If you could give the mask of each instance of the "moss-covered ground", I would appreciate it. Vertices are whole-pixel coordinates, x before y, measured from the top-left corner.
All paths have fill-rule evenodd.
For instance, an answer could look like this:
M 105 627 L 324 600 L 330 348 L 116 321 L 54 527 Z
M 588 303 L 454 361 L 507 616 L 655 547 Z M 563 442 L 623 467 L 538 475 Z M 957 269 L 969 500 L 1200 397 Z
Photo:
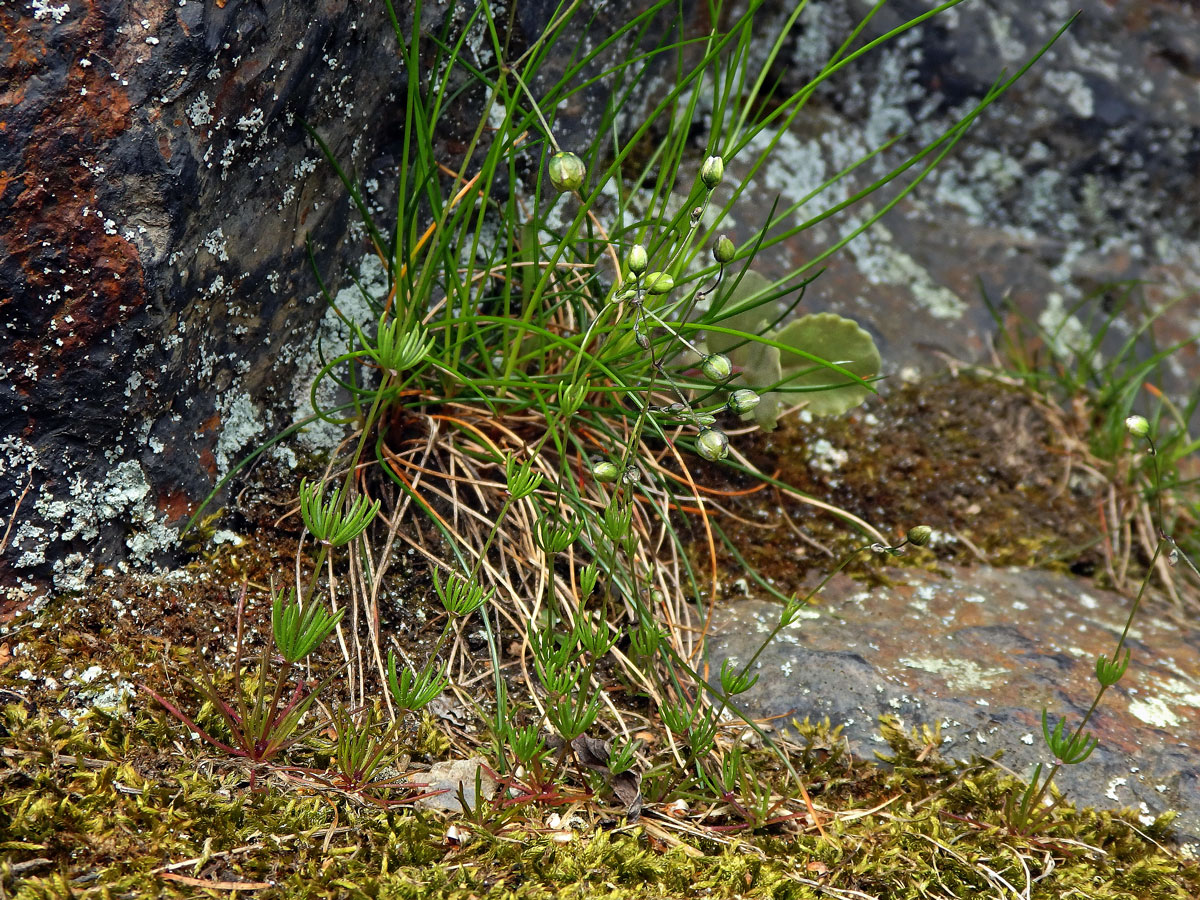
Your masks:
M 236 526 L 247 543 L 209 547 L 192 565 L 162 576 L 101 576 L 84 595 L 57 598 L 6 626 L 0 644 L 0 897 L 253 897 L 874 897 L 1183 898 L 1200 896 L 1200 865 L 1178 855 L 1167 818 L 1146 827 L 1131 813 L 1060 808 L 1026 834 L 1010 829 L 1003 810 L 1020 785 L 990 764 L 954 766 L 939 759 L 932 741 L 882 722 L 891 762 L 851 759 L 828 726 L 806 726 L 788 752 L 812 799 L 813 810 L 791 804 L 750 826 L 721 800 L 692 793 L 669 804 L 649 795 L 642 816 L 632 823 L 601 781 L 576 780 L 559 794 L 535 800 L 503 792 L 462 817 L 414 808 L 405 789 L 388 785 L 358 792 L 335 789 L 314 777 L 329 761 L 319 748 L 298 747 L 258 771 L 195 738 L 177 718 L 136 688 L 143 684 L 179 702 L 203 726 L 221 735 L 219 718 L 181 683 L 180 676 L 229 666 L 236 587 L 243 578 L 261 586 L 290 567 L 295 536 L 274 526 L 271 485 L 262 483 Z M 752 443 L 748 456 L 764 470 L 886 529 L 927 522 L 947 538 L 908 560 L 917 566 L 976 560 L 1103 572 L 1095 502 L 1101 485 L 1069 473 L 1060 433 L 1030 397 L 994 383 L 962 379 L 905 388 L 838 423 L 796 423 Z M 855 542 L 835 520 L 770 489 L 723 501 L 729 515 L 716 517 L 743 554 L 786 592 L 829 563 L 822 546 L 836 552 Z M 486 737 L 469 725 L 428 716 L 401 733 L 395 765 L 417 770 L 436 760 L 486 747 Z M 420 572 L 400 570 L 383 623 L 419 635 L 428 591 Z M 750 772 L 782 791 L 780 765 L 766 750 L 749 749 Z M 761 508 L 785 513 L 801 532 L 759 529 Z M 263 635 L 267 611 L 259 596 L 247 609 L 247 633 Z M 330 641 L 314 670 L 328 668 L 337 657 Z M 741 738 L 733 728 L 718 739 L 726 746 Z M 725 552 L 721 565 L 732 574 L 735 559 Z

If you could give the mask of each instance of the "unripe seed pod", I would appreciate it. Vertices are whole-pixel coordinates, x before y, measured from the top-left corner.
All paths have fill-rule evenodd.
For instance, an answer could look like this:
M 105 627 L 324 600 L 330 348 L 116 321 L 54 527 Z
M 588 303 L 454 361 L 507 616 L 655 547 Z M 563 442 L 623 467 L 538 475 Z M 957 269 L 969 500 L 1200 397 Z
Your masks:
M 727 407 L 735 414 L 742 415 L 750 412 L 759 405 L 761 399 L 759 395 L 752 390 L 743 388 L 733 392 L 728 401 Z
M 645 247 L 640 244 L 635 244 L 629 251 L 627 258 L 627 267 L 629 272 L 635 275 L 639 275 L 646 270 L 648 263 L 648 255 Z
M 1125 423 L 1128 431 L 1133 435 L 1137 437 L 1146 437 L 1149 432 L 1149 423 L 1145 417 L 1138 415 L 1133 415 L 1126 418 Z
M 618 467 L 610 461 L 604 460 L 596 462 L 592 466 L 592 473 L 595 480 L 601 483 L 611 483 L 615 482 L 620 474 Z
M 732 365 L 730 359 L 723 354 L 712 354 L 704 358 L 701 364 L 701 370 L 707 378 L 716 383 L 722 383 L 732 375 Z
M 710 426 L 716 423 L 716 418 L 714 415 L 707 413 L 696 413 L 694 416 L 694 423 L 703 426 Z
M 655 272 L 646 277 L 645 281 L 648 292 L 652 294 L 665 294 L 674 289 L 675 285 L 674 279 L 670 274 L 663 272 Z
M 715 260 L 720 264 L 724 265 L 732 261 L 736 251 L 736 247 L 730 238 L 725 235 L 721 235 L 714 244 L 712 252 Z
M 549 176 L 551 183 L 558 192 L 577 191 L 583 185 L 586 174 L 586 168 L 579 156 L 570 152 L 563 151 L 555 154 L 551 157 L 549 164 Z
M 729 441 L 726 435 L 718 429 L 707 428 L 700 431 L 696 441 L 697 452 L 705 459 L 711 461 L 717 461 L 725 458 L 729 451 Z
M 719 156 L 711 156 L 706 159 L 701 168 L 700 173 L 701 180 L 709 190 L 712 190 L 722 182 L 724 172 L 723 159 Z
M 925 546 L 931 538 L 932 534 L 932 530 L 929 526 L 919 525 L 909 529 L 906 535 L 907 541 L 911 544 L 918 547 Z
M 650 340 L 646 333 L 639 328 L 635 328 L 634 335 L 635 342 L 642 350 L 648 350 L 651 344 Z

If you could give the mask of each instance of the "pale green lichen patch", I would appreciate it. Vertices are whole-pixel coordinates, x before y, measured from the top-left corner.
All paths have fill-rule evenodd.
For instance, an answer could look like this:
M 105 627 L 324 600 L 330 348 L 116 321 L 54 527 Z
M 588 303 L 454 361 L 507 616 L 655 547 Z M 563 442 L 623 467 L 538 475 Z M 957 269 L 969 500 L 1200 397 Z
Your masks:
M 991 687 L 996 681 L 1009 673 L 1004 668 L 986 668 L 970 660 L 939 657 L 921 657 L 919 658 L 904 658 L 899 661 L 902 665 L 942 676 L 949 689 L 974 693 Z
M 1175 728 L 1181 724 L 1181 720 L 1161 697 L 1155 697 L 1139 698 L 1130 700 L 1128 706 L 1129 712 L 1133 715 L 1150 725 L 1163 728 Z
M 293 400 L 293 424 L 311 418 L 314 413 L 313 400 L 321 410 L 332 410 L 346 399 L 332 378 L 326 377 L 313 389 L 317 375 L 328 361 L 355 348 L 353 335 L 346 322 L 372 332 L 377 316 L 370 303 L 385 300 L 387 293 L 387 278 L 382 263 L 373 255 L 365 255 L 359 263 L 357 282 L 338 291 L 327 308 L 310 346 L 284 353 L 279 360 L 283 366 L 294 367 L 295 374 L 291 388 Z M 316 418 L 305 426 L 298 436 L 300 447 L 308 453 L 323 453 L 338 445 L 345 433 L 346 427 Z M 311 302 L 323 304 L 322 298 L 311 298 Z

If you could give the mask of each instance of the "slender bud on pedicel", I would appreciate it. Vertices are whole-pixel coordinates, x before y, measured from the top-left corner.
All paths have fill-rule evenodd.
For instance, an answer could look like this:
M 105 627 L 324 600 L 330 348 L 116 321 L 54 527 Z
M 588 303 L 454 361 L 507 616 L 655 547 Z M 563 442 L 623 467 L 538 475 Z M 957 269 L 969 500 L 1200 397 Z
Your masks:
M 711 156 L 706 159 L 701 168 L 700 173 L 701 180 L 710 191 L 720 184 L 723 178 L 724 170 L 723 159 L 719 156 Z
M 564 418 L 570 418 L 581 408 L 588 392 L 589 385 L 586 380 L 559 387 L 559 400 L 560 412 Z
M 651 342 L 647 334 L 639 328 L 635 327 L 634 334 L 634 338 L 636 343 L 641 349 L 646 350 L 650 349 Z
M 696 443 L 697 452 L 705 459 L 711 461 L 717 461 L 725 458 L 729 451 L 729 442 L 727 436 L 719 429 L 706 428 L 699 433 Z
M 739 415 L 743 415 L 750 412 L 759 405 L 761 398 L 757 393 L 749 389 L 738 389 L 732 393 L 727 404 L 729 410 Z
M 557 191 L 562 192 L 575 191 L 582 187 L 586 174 L 586 169 L 582 160 L 574 153 L 563 151 L 555 154 L 551 157 L 549 164 L 549 175 L 551 183 Z
M 719 264 L 723 265 L 727 264 L 733 260 L 736 250 L 735 245 L 729 237 L 725 235 L 721 235 L 714 245 L 712 250 L 714 258 Z
M 714 425 L 716 421 L 716 417 L 708 413 L 695 413 L 693 417 L 695 424 L 705 427 Z
M 635 275 L 639 275 L 646 270 L 648 263 L 648 255 L 645 247 L 640 244 L 635 244 L 630 250 L 627 256 L 627 267 L 629 272 Z
M 1145 417 L 1138 415 L 1132 415 L 1126 418 L 1125 423 L 1127 430 L 1133 435 L 1137 437 L 1146 437 L 1149 433 L 1149 423 Z
M 690 408 L 688 405 L 681 402 L 675 402 L 668 405 L 661 407 L 660 411 L 665 414 L 674 418 L 681 418 Z
M 919 525 L 909 529 L 906 535 L 907 541 L 911 544 L 918 547 L 925 546 L 931 538 L 932 534 L 932 530 L 929 526 Z
M 674 289 L 675 283 L 673 278 L 670 274 L 663 272 L 655 272 L 646 277 L 646 289 L 652 294 L 665 294 Z
M 701 364 L 701 370 L 707 378 L 715 383 L 722 383 L 732 375 L 732 365 L 730 359 L 723 354 L 712 354 L 704 358 Z

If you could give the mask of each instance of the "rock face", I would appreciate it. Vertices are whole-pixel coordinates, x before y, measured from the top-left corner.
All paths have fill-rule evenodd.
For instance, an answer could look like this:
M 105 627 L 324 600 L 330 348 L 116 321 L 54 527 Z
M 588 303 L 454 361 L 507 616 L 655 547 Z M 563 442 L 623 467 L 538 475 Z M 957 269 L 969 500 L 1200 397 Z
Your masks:
M 927 725 L 940 731 L 942 756 L 961 760 L 1004 752 L 1002 763 L 1025 777 L 1035 763 L 1052 761 L 1041 734 L 1041 709 L 1047 706 L 1052 724 L 1064 715 L 1073 729 L 1096 695 L 1095 658 L 1111 655 L 1129 611 L 1129 600 L 1069 577 L 1040 571 L 979 568 L 954 570 L 949 579 L 913 570 L 891 570 L 892 587 L 867 590 L 846 578 L 835 578 L 820 596 L 821 601 L 763 652 L 755 666 L 760 681 L 741 699 L 752 716 L 775 717 L 778 728 L 807 717 L 841 726 L 853 752 L 868 759 L 885 747 L 877 723 L 883 714 L 897 715 L 907 727 Z M 1078 806 L 1133 807 L 1152 817 L 1174 808 L 1181 840 L 1200 841 L 1200 749 L 1194 740 L 1200 726 L 1200 633 L 1143 608 L 1129 635 L 1132 659 L 1124 678 L 1107 692 L 1089 728 L 1100 742 L 1088 761 L 1062 769 L 1055 781 Z M 780 605 L 750 598 L 730 605 L 719 614 L 708 657 L 715 672 L 726 659 L 747 663 L 779 620 Z
M 395 36 L 381 12 L 337 0 L 314 7 L 274 1 L 59 3 L 37 1 L 0 10 L 8 45 L 3 74 L 0 215 L 0 315 L 6 327 L 0 362 L 6 374 L 0 398 L 0 490 L 7 517 L 17 509 L 0 579 L 26 590 L 52 570 L 60 587 L 73 587 L 93 567 L 120 561 L 150 562 L 173 542 L 175 527 L 245 449 L 288 421 L 293 398 L 280 360 L 292 359 L 311 337 L 311 323 L 323 310 L 304 252 L 308 240 L 327 269 L 343 259 L 348 220 L 344 192 L 302 125 L 310 122 L 348 167 L 362 169 L 394 139 L 393 94 L 399 84 Z
M 1149 0 L 1080 4 L 1059 0 L 982 0 L 964 3 L 850 64 L 823 83 L 759 177 L 757 187 L 733 209 L 746 238 L 778 194 L 784 209 L 893 136 L 902 140 L 790 216 L 786 226 L 795 227 L 883 175 L 971 110 L 1001 75 L 1021 67 L 1080 6 L 1085 10 L 1056 45 L 978 120 L 925 180 L 874 228 L 853 240 L 805 295 L 806 309 L 830 309 L 855 318 L 876 335 L 888 373 L 937 367 L 939 351 L 967 360 L 986 359 L 993 324 L 982 294 L 997 302 L 1007 294 L 1023 313 L 1046 328 L 1060 353 L 1085 345 L 1103 320 L 1124 308 L 1121 281 L 1145 279 L 1141 293 L 1150 305 L 1180 301 L 1153 329 L 1161 347 L 1200 333 L 1200 221 L 1196 204 L 1200 151 L 1200 19 L 1195 5 Z M 781 92 L 797 90 L 811 78 L 873 3 L 812 0 L 801 19 L 801 33 L 780 58 Z M 812 259 L 881 209 L 895 193 L 895 184 L 764 255 L 761 267 L 773 275 Z M 926 2 L 890 1 L 866 29 L 874 38 L 931 8 Z M 1169 363 L 1168 382 L 1186 393 L 1200 374 L 1200 349 L 1194 345 Z M 1129 337 L 1137 316 L 1119 317 L 1104 347 L 1110 353 Z M 906 184 L 922 167 L 916 167 L 898 181 Z
M 0 9 L 7 45 L 0 76 L 0 311 L 0 501 L 9 531 L 0 547 L 1 619 L 52 578 L 58 589 L 77 589 L 97 567 L 168 561 L 178 527 L 240 458 L 308 413 L 308 384 L 320 366 L 317 332 L 326 353 L 343 327 L 324 303 L 305 250 L 310 245 L 325 282 L 333 290 L 351 274 L 377 288 L 384 274 L 366 254 L 364 231 L 341 183 L 304 126 L 313 127 L 345 170 L 360 177 L 368 205 L 384 224 L 395 209 L 387 188 L 403 142 L 404 74 L 385 4 L 290 4 L 277 0 L 66 2 L 32 0 Z M 458 158 L 475 124 L 482 91 L 467 91 L 447 116 L 438 151 L 449 163 Z M 507 40 L 516 52 L 544 31 L 558 4 L 522 3 Z M 423 11 L 422 31 L 460 35 L 474 7 L 445 4 Z M 626 9 L 578 16 L 562 46 L 613 30 Z M 463 58 L 480 66 L 494 63 L 481 15 L 468 29 Z M 351 285 L 343 312 L 365 325 L 374 315 Z M 573 127 L 587 131 L 590 100 L 576 97 Z M 412 33 L 411 4 L 396 2 L 403 32 Z

